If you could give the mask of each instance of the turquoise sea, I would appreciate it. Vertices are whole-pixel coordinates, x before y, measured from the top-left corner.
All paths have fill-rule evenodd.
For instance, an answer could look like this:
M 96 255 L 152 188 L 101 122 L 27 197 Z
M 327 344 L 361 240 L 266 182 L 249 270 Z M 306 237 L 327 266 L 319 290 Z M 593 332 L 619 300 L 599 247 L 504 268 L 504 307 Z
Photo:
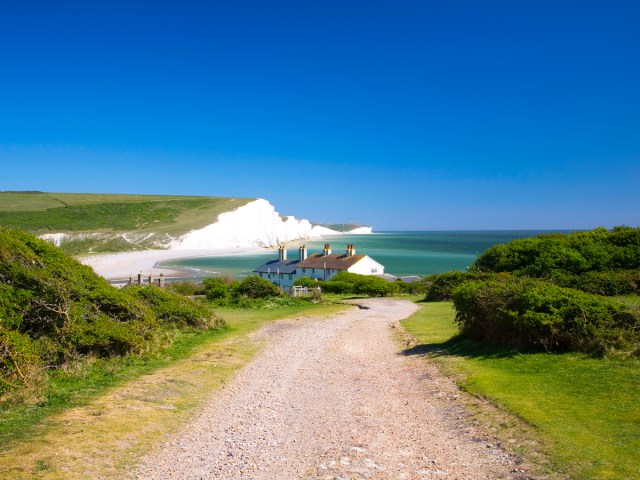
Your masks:
M 342 235 L 289 243 L 288 248 L 288 258 L 297 258 L 299 244 L 306 243 L 309 253 L 320 253 L 325 243 L 330 243 L 333 253 L 345 252 L 347 244 L 355 244 L 356 254 L 367 254 L 385 266 L 385 272 L 397 275 L 417 275 L 421 276 L 455 270 L 463 271 L 472 264 L 477 256 L 488 248 L 496 244 L 505 243 L 518 238 L 535 236 L 550 231 L 415 231 L 413 232 L 384 232 L 360 235 Z M 192 271 L 194 277 L 213 276 L 219 274 L 229 274 L 239 278 L 250 275 L 253 269 L 278 255 L 277 247 L 256 254 L 238 255 L 222 255 L 161 262 L 163 267 L 175 267 Z

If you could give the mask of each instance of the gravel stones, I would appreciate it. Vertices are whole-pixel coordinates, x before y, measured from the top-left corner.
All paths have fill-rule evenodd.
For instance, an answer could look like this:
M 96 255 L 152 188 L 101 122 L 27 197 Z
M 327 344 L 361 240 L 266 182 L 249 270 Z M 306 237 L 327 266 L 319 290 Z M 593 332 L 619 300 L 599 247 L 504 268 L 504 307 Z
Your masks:
M 146 458 L 132 477 L 148 479 L 432 479 L 488 479 L 513 478 L 514 461 L 503 450 L 475 441 L 465 428 L 459 412 L 447 406 L 455 391 L 442 398 L 444 379 L 424 374 L 424 362 L 417 358 L 399 355 L 390 326 L 413 313 L 417 307 L 408 301 L 385 299 L 358 301 L 368 309 L 352 309 L 328 319 L 287 320 L 268 326 L 262 332 L 269 340 L 268 346 L 221 391 L 215 393 L 200 415 Z

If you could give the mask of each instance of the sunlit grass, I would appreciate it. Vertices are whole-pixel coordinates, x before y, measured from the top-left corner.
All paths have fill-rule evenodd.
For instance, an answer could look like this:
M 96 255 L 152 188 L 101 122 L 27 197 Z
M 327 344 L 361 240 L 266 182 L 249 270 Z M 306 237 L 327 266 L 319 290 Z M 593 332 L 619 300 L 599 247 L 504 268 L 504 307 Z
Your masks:
M 619 479 L 640 478 L 640 375 L 640 366 L 637 360 L 600 359 L 581 354 L 524 353 L 455 338 L 457 331 L 453 321 L 454 311 L 450 302 L 423 304 L 422 310 L 403 322 L 403 326 L 420 344 L 417 350 L 438 361 L 448 373 L 454 373 L 462 387 L 472 393 L 492 400 L 535 427 L 539 433 L 547 453 L 557 469 L 576 479 Z

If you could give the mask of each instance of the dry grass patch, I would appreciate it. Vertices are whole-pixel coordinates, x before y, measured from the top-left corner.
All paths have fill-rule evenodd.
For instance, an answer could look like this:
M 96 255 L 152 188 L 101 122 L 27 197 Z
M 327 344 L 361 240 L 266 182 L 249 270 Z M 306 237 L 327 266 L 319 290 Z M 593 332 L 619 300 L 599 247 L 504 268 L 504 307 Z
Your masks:
M 278 312 L 250 311 L 227 312 L 230 329 L 195 349 L 190 356 L 115 388 L 84 406 L 68 410 L 46 419 L 27 437 L 4 446 L 0 459 L 0 478 L 25 479 L 48 479 L 125 478 L 138 460 L 164 438 L 181 427 L 211 395 L 226 382 L 259 351 L 264 342 L 263 336 L 249 334 L 270 320 L 303 312 L 314 316 L 332 314 L 345 306 L 323 305 L 310 308 L 283 309 Z

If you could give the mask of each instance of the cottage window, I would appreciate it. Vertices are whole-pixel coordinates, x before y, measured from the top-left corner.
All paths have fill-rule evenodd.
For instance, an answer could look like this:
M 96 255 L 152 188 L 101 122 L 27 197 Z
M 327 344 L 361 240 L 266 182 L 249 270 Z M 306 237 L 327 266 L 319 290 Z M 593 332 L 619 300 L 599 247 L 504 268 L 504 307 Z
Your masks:
M 302 271 L 304 273 L 306 273 L 306 268 L 303 268 Z
M 292 280 L 293 276 L 292 274 L 289 274 L 289 280 Z
M 377 269 L 371 269 L 371 273 L 377 273 Z

